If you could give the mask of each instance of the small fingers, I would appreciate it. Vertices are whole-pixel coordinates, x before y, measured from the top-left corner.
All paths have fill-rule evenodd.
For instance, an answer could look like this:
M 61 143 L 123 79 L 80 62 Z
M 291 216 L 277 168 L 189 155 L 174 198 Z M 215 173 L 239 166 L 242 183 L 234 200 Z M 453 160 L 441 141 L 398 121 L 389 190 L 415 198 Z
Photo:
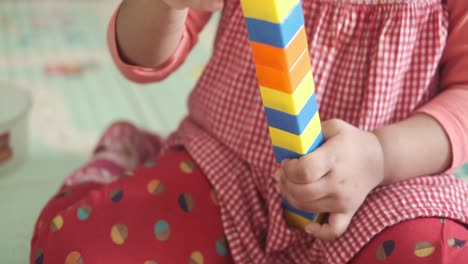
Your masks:
M 323 224 L 315 223 L 310 223 L 305 227 L 305 231 L 310 234 L 319 239 L 331 241 L 335 240 L 345 233 L 350 223 L 352 218 L 352 214 L 330 214 L 329 218 L 327 223 Z
M 313 152 L 302 157 L 298 159 L 294 159 L 288 160 L 283 161 L 282 166 L 286 177 L 292 182 L 300 184 L 305 184 L 314 182 L 318 180 L 329 172 L 335 167 L 336 161 L 335 153 L 334 149 L 333 144 L 326 144 L 329 142 L 324 142 L 326 143 Z
M 331 190 L 327 177 L 325 177 L 315 182 L 306 184 L 298 184 L 290 181 L 283 176 L 277 184 L 280 192 L 287 200 L 293 200 L 299 203 L 306 203 L 324 198 L 324 197 L 329 196 Z

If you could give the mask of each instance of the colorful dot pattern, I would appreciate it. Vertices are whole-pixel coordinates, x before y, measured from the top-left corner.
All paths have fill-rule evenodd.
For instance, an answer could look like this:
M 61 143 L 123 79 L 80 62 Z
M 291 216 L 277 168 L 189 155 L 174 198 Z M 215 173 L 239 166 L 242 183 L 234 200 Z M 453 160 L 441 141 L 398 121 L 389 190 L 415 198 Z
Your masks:
M 77 215 L 78 219 L 84 221 L 88 219 L 92 212 L 92 207 L 88 205 L 85 205 L 77 209 Z
M 154 228 L 154 233 L 157 239 L 161 241 L 165 241 L 169 239 L 171 232 L 169 224 L 164 220 L 160 220 L 156 222 Z
M 216 249 L 217 253 L 221 256 L 226 256 L 228 253 L 227 242 L 225 237 L 222 237 L 216 241 Z
M 415 246 L 414 250 L 414 254 L 418 257 L 427 257 L 434 253 L 434 252 L 436 248 L 435 247 L 432 243 L 425 241 L 421 241 L 423 242 L 418 242 Z
M 121 257 L 132 254 L 125 251 L 131 248 L 138 248 L 141 259 L 138 263 L 148 264 L 179 263 L 199 264 L 208 263 L 232 263 L 228 243 L 223 233 L 219 212 L 219 198 L 216 192 L 208 183 L 185 152 L 178 150 L 175 156 L 183 156 L 146 164 L 132 173 L 133 177 L 122 177 L 119 181 L 100 190 L 90 188 L 90 196 L 86 198 L 78 197 L 75 206 L 71 201 L 65 209 L 57 211 L 47 211 L 49 207 L 44 210 L 52 219 L 40 216 L 38 221 L 46 224 L 49 220 L 49 228 L 40 228 L 39 222 L 36 231 L 37 238 L 33 244 L 32 263 L 37 264 L 48 263 L 47 256 L 63 255 L 60 263 L 71 264 L 78 264 L 102 262 L 103 255 L 109 258 L 109 263 L 122 263 Z M 369 251 L 372 261 L 359 263 L 394 263 L 395 257 L 401 255 L 403 245 L 399 239 L 390 237 L 381 241 Z M 411 252 L 411 257 L 421 259 L 434 257 L 440 250 L 440 243 L 422 239 L 406 246 L 406 252 Z M 460 237 L 455 233 L 443 241 L 447 252 L 457 252 L 467 249 L 466 242 L 468 236 Z M 62 203 L 64 199 L 75 199 L 70 193 L 74 190 L 68 190 L 59 194 L 49 202 L 51 210 L 55 210 L 54 203 Z M 99 244 L 99 256 L 92 256 L 86 248 L 92 248 Z M 164 248 L 177 247 L 178 254 L 169 256 Z M 147 256 L 141 255 L 140 247 L 149 246 L 146 251 Z M 77 247 L 77 238 L 88 240 Z M 445 225 L 450 221 L 436 220 L 438 225 Z M 88 239 L 91 232 L 96 235 Z M 106 248 L 112 249 L 106 253 Z
M 193 161 L 183 149 L 177 149 L 168 160 L 156 160 L 144 163 L 140 168 L 128 172 L 115 182 L 107 185 L 72 186 L 67 190 L 59 193 L 50 201 L 39 218 L 35 235 L 31 259 L 34 264 L 56 263 L 65 264 L 102 263 L 104 258 L 109 258 L 108 263 L 137 263 L 123 258 L 130 256 L 137 256 L 141 264 L 182 263 L 202 264 L 207 263 L 231 263 L 227 240 L 224 236 L 216 193 Z M 178 254 L 168 255 L 164 248 L 177 247 Z M 71 195 L 75 190 L 79 188 L 78 195 Z M 132 253 L 132 249 L 138 249 L 138 254 Z M 84 189 L 88 194 L 81 195 Z M 66 204 L 66 207 L 56 205 Z M 44 222 L 44 229 L 40 223 Z
M 191 264 L 203 264 L 204 262 L 204 258 L 201 252 L 197 251 L 196 251 L 192 253 L 190 257 L 189 262 Z
M 157 195 L 161 194 L 164 190 L 164 184 L 160 181 L 157 179 L 153 179 L 155 180 L 152 180 L 148 183 L 147 190 L 150 194 Z
M 180 167 L 181 171 L 187 174 L 192 174 L 195 168 L 195 163 L 191 160 L 186 160 L 180 163 Z
M 408 221 L 405 221 L 397 225 L 390 227 L 372 239 L 356 257 L 350 262 L 351 264 L 370 263 L 389 263 L 465 263 L 459 261 L 462 259 L 468 259 L 468 247 L 465 246 L 468 235 L 468 229 L 460 224 L 448 219 L 426 218 L 419 218 Z M 453 261 L 454 256 L 457 260 Z M 460 258 L 461 257 L 464 253 L 464 257 Z
M 395 242 L 392 240 L 387 240 L 378 248 L 376 254 L 376 258 L 379 260 L 384 260 L 388 258 L 392 253 L 395 248 Z
M 178 202 L 181 209 L 185 212 L 189 212 L 193 210 L 195 206 L 194 200 L 191 195 L 187 194 L 184 193 L 179 196 Z
M 128 229 L 126 225 L 124 224 L 117 224 L 111 227 L 111 238 L 114 243 L 118 245 L 120 245 L 124 244 L 128 237 Z
M 122 200 L 124 195 L 123 191 L 119 189 L 117 189 L 110 192 L 109 197 L 111 200 L 111 201 L 116 203 Z
M 83 258 L 82 258 L 80 253 L 76 251 L 74 251 L 67 255 L 65 262 L 65 264 L 84 264 Z
M 64 223 L 63 217 L 60 215 L 56 215 L 58 216 L 54 217 L 50 225 L 50 228 L 51 232 L 56 232 L 60 230 L 63 227 Z
M 450 247 L 455 248 L 464 248 L 466 244 L 467 241 L 465 240 L 463 240 L 455 238 L 451 237 L 453 238 L 449 238 L 447 242 Z
M 44 262 L 44 253 L 42 249 L 43 248 L 39 248 L 39 250 L 38 248 L 35 254 L 34 263 L 35 264 L 43 264 Z

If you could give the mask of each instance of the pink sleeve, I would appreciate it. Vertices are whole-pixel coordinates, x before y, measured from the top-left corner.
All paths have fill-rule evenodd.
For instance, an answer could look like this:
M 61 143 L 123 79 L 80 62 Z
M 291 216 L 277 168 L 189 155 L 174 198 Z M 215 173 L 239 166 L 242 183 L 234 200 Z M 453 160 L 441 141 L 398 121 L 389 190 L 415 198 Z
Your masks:
M 447 3 L 450 19 L 449 24 L 449 33 L 446 48 L 441 63 L 441 84 L 442 92 L 417 111 L 428 114 L 435 118 L 444 128 L 450 140 L 452 149 L 452 162 L 451 167 L 447 170 L 451 172 L 468 161 L 468 33 L 468 0 L 448 0 Z
M 204 27 L 211 17 L 211 13 L 190 10 L 187 17 L 185 31 L 184 31 L 178 47 L 172 56 L 169 58 L 162 64 L 157 67 L 151 68 L 142 67 L 126 63 L 121 57 L 116 39 L 116 16 L 120 8 L 120 5 L 112 16 L 108 29 L 107 36 L 108 45 L 112 57 L 117 67 L 126 78 L 137 83 L 148 83 L 162 80 L 167 77 L 179 67 L 183 63 L 190 52 L 197 42 L 199 33 Z

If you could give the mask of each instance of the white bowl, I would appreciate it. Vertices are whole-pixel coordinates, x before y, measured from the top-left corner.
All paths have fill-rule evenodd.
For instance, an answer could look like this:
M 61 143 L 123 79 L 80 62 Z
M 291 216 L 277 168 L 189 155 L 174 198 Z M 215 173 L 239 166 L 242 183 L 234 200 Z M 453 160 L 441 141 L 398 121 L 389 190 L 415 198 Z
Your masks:
M 28 148 L 28 118 L 31 107 L 31 99 L 29 94 L 12 84 L 4 82 L 0 82 L 0 176 L 5 175 L 24 161 L 26 157 Z

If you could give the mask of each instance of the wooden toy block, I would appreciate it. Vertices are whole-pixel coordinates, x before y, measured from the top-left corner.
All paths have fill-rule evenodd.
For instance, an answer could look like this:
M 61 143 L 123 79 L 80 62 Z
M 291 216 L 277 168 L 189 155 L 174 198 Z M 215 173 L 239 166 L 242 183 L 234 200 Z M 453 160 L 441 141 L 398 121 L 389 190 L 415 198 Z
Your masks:
M 268 125 L 281 130 L 287 132 L 297 135 L 301 135 L 304 131 L 310 121 L 318 111 L 317 106 L 315 93 L 311 96 L 310 96 L 308 101 L 304 107 L 299 114 L 295 115 L 291 115 L 287 113 L 276 110 L 271 108 L 265 107 L 265 112 L 267 120 Z
M 268 66 L 280 70 L 285 71 L 289 71 L 297 61 L 304 52 L 308 52 L 307 37 L 306 32 L 304 27 L 302 27 L 293 38 L 291 42 L 284 48 L 279 48 L 261 43 L 253 42 L 250 43 L 253 57 L 255 64 L 260 65 Z
M 269 130 L 272 142 L 274 146 L 276 146 L 287 149 L 300 154 L 305 155 L 310 148 L 310 147 L 321 132 L 321 126 L 319 117 L 318 113 L 316 113 L 305 129 L 301 135 L 297 135 L 269 126 Z
M 315 90 L 315 86 L 313 80 L 312 74 L 311 72 L 306 75 L 304 79 L 292 94 L 286 93 L 273 89 L 268 88 L 266 87 L 260 86 L 260 91 L 262 99 L 264 106 L 270 108 L 287 113 L 293 115 L 299 114 Z
M 298 0 L 263 0 L 259 1 L 245 0 L 241 0 L 241 3 L 245 17 L 257 19 L 266 21 L 274 23 L 279 23 L 283 21 L 288 15 L 294 6 L 301 2 Z
M 279 147 L 275 146 L 273 146 L 275 157 L 277 163 L 281 163 L 282 160 L 287 159 L 297 159 L 303 156 L 303 154 L 300 154 L 296 152 Z M 306 154 L 310 153 L 319 147 L 323 142 L 323 137 L 322 133 L 319 133 L 319 134 L 315 140 L 312 144 Z
M 261 65 L 256 65 L 256 69 L 258 81 L 260 86 L 262 86 L 292 94 L 296 89 L 307 74 L 311 72 L 311 67 L 310 60 L 308 52 L 304 52 L 297 62 L 290 71 L 280 71 L 270 67 Z
M 286 47 L 301 28 L 304 24 L 304 19 L 302 11 L 302 7 L 300 3 L 295 6 L 290 15 L 286 17 L 284 21 L 278 24 L 256 19 L 246 18 L 246 25 L 250 40 L 254 42 L 261 43 L 277 47 L 282 48 Z

